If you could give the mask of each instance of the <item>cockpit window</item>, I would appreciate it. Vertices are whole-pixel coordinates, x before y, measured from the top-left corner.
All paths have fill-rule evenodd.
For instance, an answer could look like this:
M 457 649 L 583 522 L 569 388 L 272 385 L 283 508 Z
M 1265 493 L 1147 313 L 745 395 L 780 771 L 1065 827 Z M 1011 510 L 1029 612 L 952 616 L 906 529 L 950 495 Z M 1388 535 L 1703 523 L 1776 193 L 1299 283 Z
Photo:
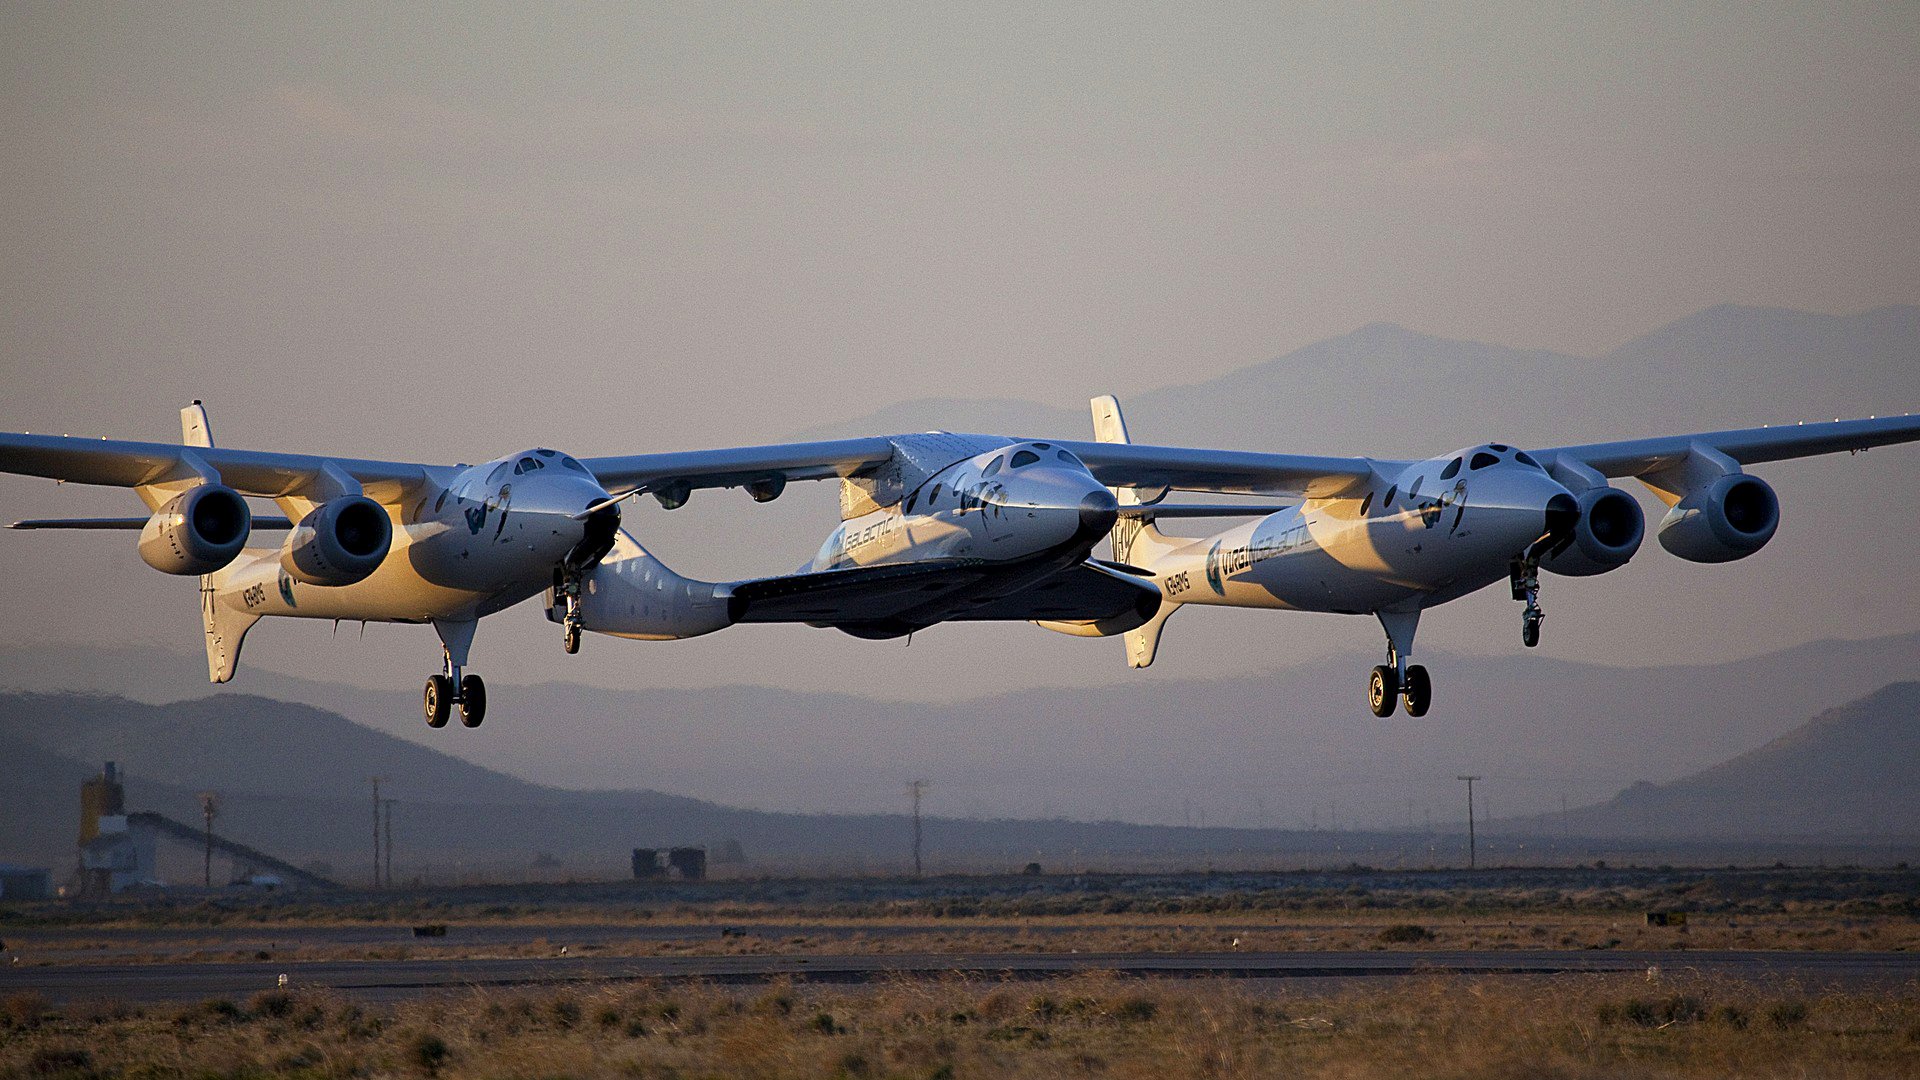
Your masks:
M 1043 443 L 1034 443 L 1032 445 L 1035 450 L 1044 451 L 1051 449 L 1051 444 Z
M 1019 468 L 1039 461 L 1039 455 L 1029 450 L 1020 450 L 1011 459 L 1010 464 L 1011 468 Z
M 1497 453 L 1506 453 L 1510 448 L 1503 444 L 1490 444 L 1489 449 Z
M 1056 452 L 1056 457 L 1061 461 L 1069 464 L 1078 465 L 1082 464 L 1073 454 L 1063 449 Z
M 1409 504 L 1418 499 L 1419 493 L 1425 477 L 1416 478 L 1414 483 L 1410 488 L 1406 496 Z
M 525 456 L 516 462 L 513 470 L 515 474 L 530 473 L 545 467 L 544 463 L 531 456 Z
M 982 471 L 983 478 L 996 475 L 1001 469 L 1004 462 L 1003 457 L 997 456 Z
M 587 471 L 584 466 L 574 459 L 569 456 L 562 455 L 560 458 L 560 463 L 562 467 L 578 472 L 586 473 Z
M 1459 473 L 1462 465 L 1462 458 L 1454 458 L 1447 465 L 1440 474 L 1441 480 L 1446 480 L 1451 479 Z
M 538 454 L 542 457 L 553 457 L 554 455 L 553 451 L 549 450 L 535 450 L 534 453 Z
M 1500 460 L 1495 454 L 1484 451 L 1475 454 L 1471 460 L 1470 466 L 1473 471 L 1497 464 Z
M 504 462 L 499 465 L 489 474 L 487 482 L 490 485 L 496 484 L 502 480 L 511 464 Z
M 1536 460 L 1523 451 L 1515 453 L 1515 460 L 1524 465 L 1539 469 L 1540 467 Z

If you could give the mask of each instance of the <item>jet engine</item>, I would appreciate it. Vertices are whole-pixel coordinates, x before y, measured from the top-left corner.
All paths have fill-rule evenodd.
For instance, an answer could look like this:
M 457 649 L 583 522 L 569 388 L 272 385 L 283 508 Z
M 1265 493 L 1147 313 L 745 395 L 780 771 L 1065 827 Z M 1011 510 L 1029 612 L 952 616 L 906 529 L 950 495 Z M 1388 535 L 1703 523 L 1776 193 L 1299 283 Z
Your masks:
M 1634 555 L 1645 537 L 1645 518 L 1639 503 L 1626 492 L 1606 485 L 1588 489 L 1577 496 L 1579 515 L 1570 539 L 1540 562 L 1541 568 L 1564 576 L 1592 576 L 1623 567 Z
M 364 496 L 348 496 L 323 503 L 308 514 L 291 530 L 281 554 L 281 567 L 296 581 L 321 586 L 345 586 L 364 580 L 381 564 L 392 546 L 392 523 L 382 505 Z
M 201 575 L 211 573 L 231 563 L 240 553 L 251 532 L 251 510 L 243 497 L 231 488 L 214 484 L 201 484 L 183 492 L 161 507 L 143 527 L 138 544 L 139 556 L 151 567 L 174 575 Z
M 1659 542 L 1670 552 L 1689 561 L 1705 563 L 1728 562 L 1754 554 L 1774 536 L 1779 520 L 1778 499 L 1771 487 L 1757 477 L 1738 473 L 1720 476 L 1705 486 L 1686 493 L 1659 524 Z

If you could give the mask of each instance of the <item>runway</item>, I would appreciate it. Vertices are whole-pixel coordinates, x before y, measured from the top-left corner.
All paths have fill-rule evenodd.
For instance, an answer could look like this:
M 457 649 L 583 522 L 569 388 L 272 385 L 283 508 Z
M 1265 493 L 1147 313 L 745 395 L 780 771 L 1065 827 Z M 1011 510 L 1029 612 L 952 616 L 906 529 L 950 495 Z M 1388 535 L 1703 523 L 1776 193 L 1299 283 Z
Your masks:
M 552 988 L 653 980 L 700 980 L 723 984 L 755 984 L 783 978 L 799 983 L 856 984 L 896 978 L 971 977 L 1028 981 L 1090 971 L 1109 971 L 1132 977 L 1252 980 L 1303 987 L 1341 981 L 1448 973 L 1463 975 L 1552 975 L 1568 973 L 1706 974 L 1795 984 L 1803 991 L 1920 988 L 1920 953 L 1726 951 L 1722 952 L 1483 951 L 1442 952 L 1124 953 L 976 953 L 875 955 L 741 955 L 628 958 L 604 957 L 22 966 L 0 969 L 0 996 L 34 990 L 57 1002 L 112 1000 L 138 1004 L 236 998 L 275 986 L 283 973 L 293 988 L 326 988 L 371 1001 L 388 1001 L 481 988 Z

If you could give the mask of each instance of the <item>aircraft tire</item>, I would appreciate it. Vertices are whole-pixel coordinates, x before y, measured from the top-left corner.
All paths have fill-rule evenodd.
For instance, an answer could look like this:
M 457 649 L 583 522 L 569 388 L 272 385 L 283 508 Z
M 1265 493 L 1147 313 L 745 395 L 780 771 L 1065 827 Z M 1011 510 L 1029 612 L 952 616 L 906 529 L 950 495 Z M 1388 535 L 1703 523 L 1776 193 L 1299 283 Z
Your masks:
M 425 688 L 423 701 L 426 721 L 429 727 L 436 728 L 444 727 L 448 722 L 451 711 L 453 692 L 451 681 L 446 675 L 435 674 L 428 679 Z
M 461 697 L 460 708 L 462 725 L 468 728 L 478 728 L 484 720 L 486 708 L 486 691 L 484 683 L 478 674 L 468 674 L 461 679 Z
M 1406 683 L 1402 688 L 1403 702 L 1408 717 L 1419 717 L 1425 715 L 1430 707 L 1432 698 L 1432 690 L 1430 678 L 1424 666 L 1415 665 L 1408 667 Z
M 1522 638 L 1524 646 L 1529 648 L 1538 647 L 1541 635 L 1541 620 L 1538 616 L 1528 615 L 1523 619 L 1523 631 Z
M 1369 684 L 1369 704 L 1374 715 L 1381 718 L 1390 717 L 1394 712 L 1399 694 L 1398 676 L 1395 668 L 1383 665 L 1372 668 Z
M 581 642 L 581 629 L 569 626 L 564 632 L 563 641 L 564 651 L 569 655 L 578 653 Z

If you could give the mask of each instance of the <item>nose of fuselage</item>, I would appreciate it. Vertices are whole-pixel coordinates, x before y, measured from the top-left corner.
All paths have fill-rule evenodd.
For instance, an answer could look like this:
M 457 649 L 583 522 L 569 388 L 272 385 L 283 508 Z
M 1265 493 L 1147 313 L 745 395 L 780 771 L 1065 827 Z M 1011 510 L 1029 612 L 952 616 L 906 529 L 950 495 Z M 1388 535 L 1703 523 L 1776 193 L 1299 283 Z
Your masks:
M 610 496 L 600 485 L 584 477 L 564 476 L 541 476 L 515 485 L 510 511 L 540 524 L 533 531 L 551 551 L 546 553 L 558 560 L 585 565 L 595 561 L 611 547 L 621 522 L 619 505 L 605 506 L 582 518 L 581 512 L 607 501 Z
M 1544 536 L 1565 536 L 1577 525 L 1579 514 L 1577 501 L 1569 491 L 1545 472 L 1514 465 L 1502 468 L 1499 474 L 1484 475 L 1476 479 L 1468 493 L 1468 516 L 1478 516 L 1499 535 L 1503 544 L 1518 553 Z
M 1035 539 L 1047 546 L 1076 545 L 1090 546 L 1110 533 L 1117 519 L 1118 504 L 1111 492 L 1097 482 L 1083 469 L 1036 465 L 1028 466 L 1018 478 L 1018 486 L 1009 485 L 1008 497 L 1009 509 L 1039 524 Z

